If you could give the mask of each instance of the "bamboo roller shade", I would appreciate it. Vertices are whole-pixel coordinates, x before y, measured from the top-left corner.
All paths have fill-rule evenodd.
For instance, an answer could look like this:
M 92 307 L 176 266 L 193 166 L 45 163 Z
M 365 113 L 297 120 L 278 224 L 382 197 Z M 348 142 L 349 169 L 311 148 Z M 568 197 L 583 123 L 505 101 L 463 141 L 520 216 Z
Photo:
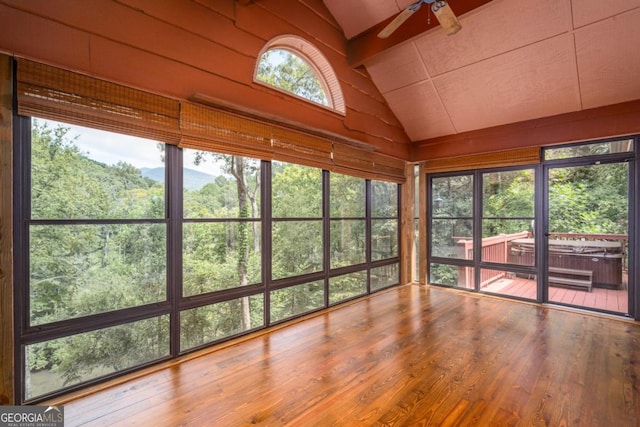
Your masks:
M 540 147 L 529 147 L 525 148 L 503 151 L 456 157 L 430 160 L 425 161 L 424 166 L 426 173 L 435 173 L 479 169 L 536 164 L 540 163 Z
M 17 87 L 18 101 L 18 114 L 49 119 L 152 139 L 186 148 L 271 160 L 272 159 L 316 167 L 370 179 L 376 179 L 401 183 L 405 181 L 404 170 L 405 161 L 355 147 L 321 136 L 264 122 L 199 104 L 171 99 L 25 59 L 18 59 Z
M 18 114 L 55 120 L 148 138 L 176 145 L 180 141 L 179 122 L 179 102 L 174 100 L 54 67 L 19 58 L 17 80 Z

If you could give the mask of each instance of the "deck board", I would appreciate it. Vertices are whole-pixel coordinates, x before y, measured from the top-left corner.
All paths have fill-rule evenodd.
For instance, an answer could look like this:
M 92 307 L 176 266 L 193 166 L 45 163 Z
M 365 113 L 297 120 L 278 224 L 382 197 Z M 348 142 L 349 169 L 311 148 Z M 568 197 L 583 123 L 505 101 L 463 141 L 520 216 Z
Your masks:
M 593 287 L 589 293 L 585 290 L 563 287 L 549 286 L 549 301 L 556 303 L 567 304 L 586 308 L 606 311 L 624 314 L 628 314 L 628 295 L 626 289 L 617 290 L 597 287 Z M 523 278 L 502 278 L 484 287 L 482 291 L 532 300 L 536 300 L 536 281 Z
M 274 330 L 268 331 L 197 354 L 182 362 L 171 362 L 157 371 L 106 387 L 76 398 L 71 395 L 48 403 L 65 405 L 66 426 L 185 425 L 193 426 L 288 425 L 295 426 L 318 425 L 353 426 L 390 425 L 594 425 L 636 426 L 640 421 L 640 395 L 637 391 L 640 366 L 635 360 L 640 352 L 640 324 L 632 322 L 447 289 L 415 285 L 394 288 Z

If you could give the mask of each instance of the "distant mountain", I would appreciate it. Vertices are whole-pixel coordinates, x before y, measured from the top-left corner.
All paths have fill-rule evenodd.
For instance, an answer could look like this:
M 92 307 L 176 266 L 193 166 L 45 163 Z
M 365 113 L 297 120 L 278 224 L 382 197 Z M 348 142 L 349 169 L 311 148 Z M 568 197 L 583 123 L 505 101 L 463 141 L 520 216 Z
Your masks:
M 157 182 L 164 183 L 165 175 L 165 168 L 140 168 L 141 174 L 144 177 L 149 178 Z
M 214 182 L 215 176 L 192 169 L 184 168 L 183 173 L 184 187 L 190 190 L 198 190 L 207 184 Z M 165 170 L 162 166 L 157 168 L 140 168 L 141 174 L 142 176 L 153 180 L 160 183 L 164 183 L 165 174 Z

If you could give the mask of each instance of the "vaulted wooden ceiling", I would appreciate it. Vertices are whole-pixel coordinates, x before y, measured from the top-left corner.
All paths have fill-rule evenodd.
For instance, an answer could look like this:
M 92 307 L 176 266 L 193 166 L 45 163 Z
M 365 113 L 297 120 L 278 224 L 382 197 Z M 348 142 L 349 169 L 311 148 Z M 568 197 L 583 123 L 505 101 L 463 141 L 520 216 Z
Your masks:
M 414 0 L 90 0 L 82 1 L 0 0 L 0 53 L 22 57 L 183 101 L 202 94 L 217 105 L 297 126 L 392 157 L 413 161 L 638 133 L 640 126 L 640 0 L 448 0 L 464 27 L 456 35 L 446 36 L 432 15 L 427 25 L 429 6 L 424 6 L 386 40 L 377 39 L 376 33 Z M 256 61 L 266 42 L 284 34 L 299 36 L 317 46 L 337 73 L 347 109 L 344 115 L 292 99 L 253 81 Z
M 350 61 L 355 65 L 363 64 L 412 141 L 423 141 L 438 137 L 625 102 L 640 99 L 640 0 L 496 0 L 488 1 L 450 0 L 451 7 L 458 15 L 463 29 L 454 36 L 446 36 L 432 15 L 431 25 L 427 27 L 425 5 L 405 23 L 404 33 L 387 42 L 375 41 L 376 30 L 410 4 L 413 0 L 323 0 L 349 40 Z

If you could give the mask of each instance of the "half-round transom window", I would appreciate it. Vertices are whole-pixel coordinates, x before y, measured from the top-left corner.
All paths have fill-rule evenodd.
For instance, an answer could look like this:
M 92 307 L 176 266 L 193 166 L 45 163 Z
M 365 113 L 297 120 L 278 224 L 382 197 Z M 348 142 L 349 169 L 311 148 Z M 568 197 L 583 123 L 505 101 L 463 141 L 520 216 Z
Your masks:
M 262 83 L 304 99 L 332 109 L 344 114 L 345 112 L 344 99 L 335 73 L 325 57 L 312 45 L 303 39 L 295 36 L 281 36 L 270 41 L 265 47 L 259 57 L 254 78 L 256 82 Z

